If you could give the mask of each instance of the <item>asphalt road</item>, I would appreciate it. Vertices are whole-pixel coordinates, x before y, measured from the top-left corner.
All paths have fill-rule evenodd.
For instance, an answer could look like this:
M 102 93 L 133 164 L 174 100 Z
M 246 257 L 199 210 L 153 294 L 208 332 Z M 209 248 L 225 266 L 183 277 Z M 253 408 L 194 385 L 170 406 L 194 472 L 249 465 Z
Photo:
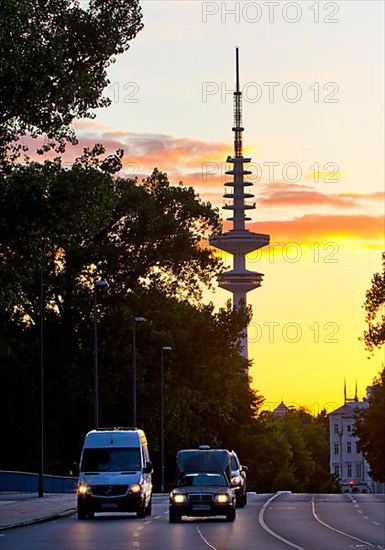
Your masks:
M 168 524 L 168 514 L 167 497 L 157 498 L 153 505 L 153 515 L 141 520 L 130 514 L 111 515 L 98 513 L 92 521 L 78 521 L 75 515 L 62 519 L 14 529 L 2 533 L 0 537 L 0 547 L 9 550 L 128 550 L 133 549 L 152 550 L 286 550 L 290 548 L 312 550 L 350 550 L 364 548 L 385 549 L 385 495 L 318 495 L 281 493 L 273 495 L 261 495 L 249 494 L 248 504 L 245 508 L 237 510 L 237 517 L 234 523 L 226 522 L 224 518 L 184 518 L 180 524 Z

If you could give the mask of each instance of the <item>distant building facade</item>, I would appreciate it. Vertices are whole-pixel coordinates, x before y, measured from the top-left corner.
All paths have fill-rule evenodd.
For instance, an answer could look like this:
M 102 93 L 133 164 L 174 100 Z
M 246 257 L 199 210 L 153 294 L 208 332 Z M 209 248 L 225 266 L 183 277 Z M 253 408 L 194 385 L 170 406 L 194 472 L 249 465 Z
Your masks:
M 281 400 L 281 403 L 272 411 L 272 415 L 274 416 L 283 417 L 287 415 L 289 411 L 289 409 Z
M 369 407 L 368 399 L 364 398 L 361 402 L 357 399 L 357 392 L 355 399 L 347 399 L 345 390 L 345 404 L 329 414 L 330 438 L 330 472 L 339 478 L 342 492 L 353 492 L 368 493 L 383 492 L 383 484 L 376 483 L 369 475 L 370 467 L 359 448 L 358 438 L 353 435 L 353 431 L 355 419 L 355 411 Z M 371 388 L 367 388 L 368 397 Z

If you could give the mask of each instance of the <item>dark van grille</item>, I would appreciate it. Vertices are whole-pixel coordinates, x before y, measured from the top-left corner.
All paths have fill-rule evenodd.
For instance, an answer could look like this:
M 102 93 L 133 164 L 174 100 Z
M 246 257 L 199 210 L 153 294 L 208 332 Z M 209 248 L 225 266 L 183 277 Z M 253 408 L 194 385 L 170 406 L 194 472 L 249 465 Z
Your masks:
M 94 496 L 112 497 L 121 496 L 125 495 L 128 490 L 128 485 L 96 485 L 91 487 L 91 491 Z
M 213 495 L 208 493 L 194 493 L 188 495 L 189 502 L 194 503 L 211 503 L 213 500 Z

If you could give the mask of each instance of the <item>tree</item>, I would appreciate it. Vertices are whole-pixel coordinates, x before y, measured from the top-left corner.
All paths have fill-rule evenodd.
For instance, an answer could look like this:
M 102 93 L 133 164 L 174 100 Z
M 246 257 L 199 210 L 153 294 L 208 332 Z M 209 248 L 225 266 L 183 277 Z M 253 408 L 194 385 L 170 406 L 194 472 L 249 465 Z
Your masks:
M 359 443 L 363 453 L 370 465 L 372 477 L 377 481 L 385 482 L 385 439 L 384 435 L 385 417 L 385 367 L 374 381 L 369 401 L 369 408 L 358 411 L 356 415 L 355 428 L 355 433 L 359 438 Z M 384 313 L 385 299 L 385 252 L 382 256 L 383 266 L 383 272 L 374 274 L 371 287 L 367 292 L 364 306 L 367 312 L 366 320 L 368 324 L 368 328 L 363 337 L 367 350 L 372 351 L 377 347 L 383 346 L 385 342 L 385 317 Z
M 374 380 L 369 401 L 369 408 L 361 410 L 356 413 L 356 417 L 354 429 L 354 434 L 359 437 L 359 444 L 366 459 L 369 462 L 371 470 L 370 474 L 376 481 L 385 482 L 385 439 L 384 435 L 385 417 L 385 367 L 378 377 Z
M 63 168 L 59 160 L 42 164 L 33 163 L 15 168 L 12 174 L 3 181 L 0 187 L 0 203 L 3 214 L 0 220 L 0 251 L 2 259 L 0 303 L 21 320 L 36 322 L 38 315 L 38 285 L 40 269 L 44 271 L 47 302 L 63 316 L 73 307 L 72 300 L 89 300 L 93 280 L 97 276 L 109 276 L 110 285 L 121 298 L 141 287 L 164 288 L 169 295 L 200 296 L 201 283 L 208 284 L 221 265 L 208 248 L 200 245 L 208 229 L 219 230 L 220 224 L 218 211 L 198 199 L 191 187 L 171 186 L 166 175 L 157 170 L 139 186 L 135 180 L 112 177 L 111 173 L 119 170 L 121 153 L 103 160 L 99 158 L 105 152 L 101 146 L 88 151 L 69 169 Z
M 338 486 L 329 473 L 329 443 L 327 425 L 324 414 L 314 417 L 304 409 L 290 409 L 284 417 L 278 417 L 264 411 L 259 418 L 260 425 L 256 428 L 259 432 L 258 459 L 255 466 L 257 475 L 257 491 L 290 490 L 296 492 L 338 492 Z
M 220 229 L 218 212 L 198 199 L 191 188 L 170 185 L 166 175 L 157 170 L 143 182 L 112 177 L 120 166 L 120 151 L 112 157 L 103 158 L 101 147 L 87 152 L 68 169 L 63 168 L 59 160 L 16 167 L 0 184 L 0 252 L 2 263 L 0 278 L 0 374 L 9 381 L 2 386 L 1 404 L 9 421 L 7 430 L 20 430 L 20 445 L 28 449 L 28 454 L 10 448 L 2 458 L 4 467 L 34 468 L 37 454 L 34 445 L 37 421 L 40 277 L 43 273 L 47 469 L 59 471 L 76 458 L 82 436 L 92 425 L 92 341 L 93 283 L 96 277 L 108 279 L 109 289 L 98 296 L 101 419 L 103 423 L 126 425 L 131 423 L 131 389 L 132 325 L 134 315 L 142 314 L 149 320 L 138 334 L 138 417 L 156 447 L 159 436 L 159 362 L 161 345 L 172 345 L 174 350 L 165 377 L 168 418 L 167 429 L 169 447 L 172 453 L 183 441 L 197 444 L 203 440 L 229 445 L 240 440 L 242 428 L 258 408 L 260 400 L 249 388 L 238 340 L 248 318 L 248 311 L 233 311 L 230 305 L 216 313 L 212 305 L 203 306 L 198 303 L 202 285 L 209 284 L 222 265 L 202 243 L 206 232 Z
M 109 100 L 100 96 L 109 82 L 106 76 L 106 68 L 115 61 L 115 56 L 127 50 L 130 42 L 142 28 L 141 13 L 138 0 L 92 0 L 83 6 L 76 0 L 7 0 L 1 2 L 0 45 L 0 163 L 4 164 L 6 155 L 12 150 L 15 154 L 14 141 L 28 132 L 33 136 L 46 134 L 51 142 L 56 138 L 62 150 L 66 138 L 75 142 L 74 132 L 68 127 L 75 118 L 91 117 L 93 109 L 109 105 Z
M 385 251 L 382 255 L 382 263 L 383 269 L 382 273 L 375 273 L 372 279 L 372 286 L 366 293 L 366 299 L 364 305 L 367 314 L 366 319 L 368 326 L 368 330 L 364 332 L 364 339 L 367 349 L 372 352 L 375 347 L 381 347 L 385 342 L 385 315 L 384 311 L 385 305 Z

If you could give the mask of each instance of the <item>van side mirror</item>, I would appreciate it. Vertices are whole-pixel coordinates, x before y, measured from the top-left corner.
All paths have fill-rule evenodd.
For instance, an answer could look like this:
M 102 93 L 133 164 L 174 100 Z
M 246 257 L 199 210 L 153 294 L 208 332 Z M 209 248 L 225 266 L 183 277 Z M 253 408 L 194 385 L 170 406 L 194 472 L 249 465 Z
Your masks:
M 148 461 L 147 460 L 145 467 L 143 468 L 143 472 L 147 474 L 151 474 L 153 470 L 153 467 L 152 462 Z
M 246 472 L 248 471 L 248 467 L 247 466 L 243 466 L 242 464 L 241 469 L 242 472 Z

